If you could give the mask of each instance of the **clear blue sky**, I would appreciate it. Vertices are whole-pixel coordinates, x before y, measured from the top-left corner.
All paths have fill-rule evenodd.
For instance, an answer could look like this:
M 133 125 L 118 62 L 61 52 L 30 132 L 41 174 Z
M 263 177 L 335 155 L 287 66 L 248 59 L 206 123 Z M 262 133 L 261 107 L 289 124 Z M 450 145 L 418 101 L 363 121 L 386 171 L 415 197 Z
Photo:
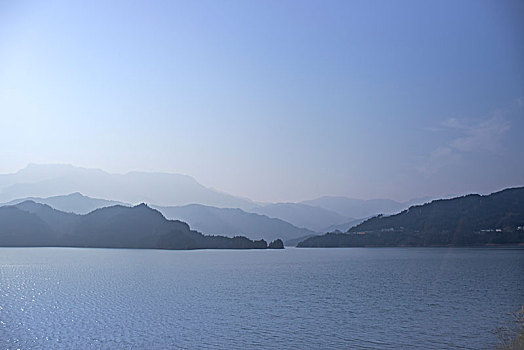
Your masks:
M 323 195 L 339 195 L 362 198 L 386 197 L 401 200 L 415 197 L 491 191 L 524 183 L 524 1 L 297 1 L 0 1 L 0 173 L 14 172 L 29 163 L 65 163 L 117 172 L 136 170 L 177 172 L 191 175 L 205 185 L 260 201 L 295 201 Z

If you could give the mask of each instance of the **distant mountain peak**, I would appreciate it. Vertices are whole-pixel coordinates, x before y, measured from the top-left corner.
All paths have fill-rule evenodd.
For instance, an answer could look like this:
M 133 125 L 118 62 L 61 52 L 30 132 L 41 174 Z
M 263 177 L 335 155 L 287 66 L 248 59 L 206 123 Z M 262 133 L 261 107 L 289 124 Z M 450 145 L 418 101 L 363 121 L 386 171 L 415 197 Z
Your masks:
M 26 200 L 25 200 L 17 204 L 16 205 L 16 206 L 31 205 L 37 205 L 37 204 L 34 200 L 30 199 Z M 39 205 L 43 206 L 47 206 L 48 205 L 42 204 Z
M 14 206 L 20 209 L 25 210 L 31 212 L 45 210 L 43 211 L 53 212 L 58 211 L 58 210 L 46 204 L 37 202 L 33 200 L 26 200 L 24 201 L 19 203 L 15 205 Z
M 86 196 L 85 196 L 79 192 L 74 192 L 72 193 L 67 195 L 67 196 L 71 197 L 75 197 L 90 198 Z

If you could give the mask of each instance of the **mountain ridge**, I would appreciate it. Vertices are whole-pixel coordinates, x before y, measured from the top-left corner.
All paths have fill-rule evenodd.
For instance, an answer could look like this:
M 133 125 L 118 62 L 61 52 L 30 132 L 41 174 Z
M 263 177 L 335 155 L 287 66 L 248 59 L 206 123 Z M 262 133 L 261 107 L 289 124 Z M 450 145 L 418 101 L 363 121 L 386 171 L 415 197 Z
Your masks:
M 354 219 L 339 214 L 330 210 L 305 204 L 297 203 L 271 203 L 256 207 L 251 209 L 252 212 L 274 218 L 278 218 L 288 222 L 298 227 L 304 227 L 316 232 L 321 232 L 327 227 L 337 224 L 343 224 L 343 223 Z
M 245 236 L 252 239 L 264 239 L 270 241 L 280 238 L 285 241 L 296 238 L 317 233 L 305 228 L 301 228 L 278 218 L 273 218 L 260 214 L 247 212 L 238 208 L 219 208 L 197 204 L 190 204 L 185 206 L 170 206 L 172 207 L 151 206 L 163 213 L 166 218 L 177 219 L 187 222 L 195 229 L 206 234 L 218 234 L 230 237 L 237 234 Z
M 324 196 L 300 202 L 301 203 L 324 208 L 338 213 L 341 215 L 357 219 L 368 218 L 371 216 L 379 214 L 390 214 L 395 213 L 407 208 L 412 205 L 417 204 L 422 204 L 428 202 L 434 198 L 432 197 L 427 197 L 412 199 L 405 202 L 400 202 L 390 199 L 381 198 L 375 199 L 359 199 L 340 196 Z
M 79 191 L 64 195 L 59 195 L 45 198 L 39 197 L 29 197 L 21 198 L 9 201 L 0 205 L 15 205 L 25 201 L 33 201 L 37 203 L 46 204 L 55 209 L 65 212 L 70 212 L 78 214 L 86 214 L 98 208 L 116 205 L 123 205 L 132 206 L 126 203 L 115 201 L 90 197 L 82 195 Z
M 113 174 L 100 169 L 84 168 L 68 164 L 31 164 L 14 173 L 0 175 L 0 201 L 9 204 L 19 203 L 23 198 L 49 204 L 60 210 L 85 214 L 99 207 L 119 204 L 132 205 L 144 202 L 160 207 L 179 207 L 194 204 L 219 208 L 238 208 L 247 213 L 253 213 L 284 221 L 299 229 L 311 232 L 301 232 L 300 236 L 307 236 L 313 233 L 321 233 L 337 230 L 345 231 L 363 219 L 379 214 L 389 214 L 407 208 L 410 203 L 423 201 L 426 199 L 418 199 L 402 203 L 387 199 L 378 199 L 364 200 L 338 196 L 327 196 L 296 203 L 291 202 L 275 203 L 258 203 L 246 198 L 231 195 L 202 185 L 189 175 L 154 172 L 132 171 L 122 174 Z M 72 195 L 80 192 L 90 198 L 90 203 L 73 200 Z M 210 223 L 191 222 L 207 232 Z M 287 227 L 283 233 L 296 231 L 294 227 Z M 231 230 L 240 229 L 229 222 Z M 62 194 L 69 194 L 69 199 Z M 242 227 L 243 232 L 249 231 Z M 229 220 L 234 220 L 234 214 Z
M 134 171 L 123 174 L 112 174 L 99 169 L 85 168 L 62 164 L 44 165 L 33 164 L 14 173 L 0 175 L 0 201 L 6 202 L 25 197 L 50 197 L 62 193 L 69 193 L 80 192 L 90 197 L 105 198 L 120 202 L 136 204 L 141 202 L 154 203 L 158 205 L 183 205 L 197 202 L 203 204 L 221 207 L 229 207 L 250 208 L 255 205 L 251 200 L 235 196 L 205 187 L 188 175 L 166 173 L 144 172 Z
M 142 204 L 132 207 L 123 206 L 119 205 L 97 209 L 87 214 L 83 215 L 62 212 L 47 205 L 30 201 L 26 201 L 16 205 L 0 207 L 0 246 L 50 246 L 73 247 L 114 248 L 158 249 L 264 249 L 269 247 L 265 240 L 251 240 L 245 237 L 237 236 L 232 238 L 214 235 L 206 235 L 191 229 L 187 223 L 176 220 L 167 220 L 159 211 Z M 277 240 L 272 243 L 272 247 L 280 247 Z
M 158 210 L 168 219 L 185 221 L 193 228 L 205 234 L 218 234 L 230 237 L 241 235 L 251 239 L 264 239 L 270 241 L 279 238 L 285 240 L 318 234 L 316 232 L 295 226 L 283 220 L 255 213 L 250 213 L 238 208 L 220 208 L 196 204 L 191 204 L 183 206 L 159 206 L 151 204 L 151 207 Z M 44 198 L 28 197 L 15 200 L 0 205 L 15 205 L 27 201 L 33 201 L 37 203 L 46 204 L 63 212 L 70 212 L 78 214 L 87 214 L 94 210 L 99 208 L 117 205 L 131 206 L 131 204 L 88 197 L 77 192 L 66 195 Z
M 397 214 L 389 216 L 380 215 L 369 219 L 354 227 L 345 233 L 331 233 L 306 239 L 298 244 L 299 247 L 346 247 L 369 246 L 405 246 L 462 245 L 511 244 L 524 243 L 524 187 L 517 187 L 507 189 L 487 195 L 471 194 L 450 199 L 435 200 L 427 204 L 413 206 Z

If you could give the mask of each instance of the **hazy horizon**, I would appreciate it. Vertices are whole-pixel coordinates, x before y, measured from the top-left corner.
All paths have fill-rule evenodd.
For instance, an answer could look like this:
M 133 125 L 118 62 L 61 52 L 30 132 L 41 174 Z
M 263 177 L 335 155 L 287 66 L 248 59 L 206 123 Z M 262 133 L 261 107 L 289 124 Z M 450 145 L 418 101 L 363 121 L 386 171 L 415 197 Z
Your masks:
M 160 1 L 152 3 L 107 2 L 21 1 L 0 4 L 0 173 L 13 173 L 31 163 L 63 163 L 112 172 L 144 171 L 186 174 L 208 187 L 259 202 L 295 202 L 327 195 L 366 199 L 383 198 L 405 201 L 411 198 L 486 193 L 524 184 L 524 3 L 520 1 L 440 1 L 436 2 L 310 1 L 238 1 L 224 2 Z
M 399 200 L 392 198 L 384 197 L 362 198 L 340 195 L 321 195 L 317 197 L 306 198 L 297 200 L 279 201 L 258 201 L 246 196 L 243 196 L 213 188 L 195 178 L 190 174 L 183 174 L 171 172 L 149 171 L 133 170 L 122 172 L 111 172 L 104 169 L 84 167 L 73 164 L 63 163 L 46 164 L 34 163 L 28 163 L 25 167 L 6 173 L 0 173 L 0 176 L 16 174 L 25 170 L 42 170 L 42 168 L 67 167 L 89 170 L 98 170 L 111 175 L 124 175 L 136 172 L 140 173 L 155 174 L 160 174 L 179 175 L 186 176 L 194 180 L 199 184 L 205 187 L 218 192 L 234 196 L 243 199 L 249 200 L 259 204 L 282 203 L 299 203 L 324 197 L 337 197 L 361 200 L 379 200 L 383 199 L 397 201 L 395 202 L 403 203 L 426 198 L 437 199 L 457 197 L 468 194 L 478 194 L 485 195 L 505 189 L 513 187 L 520 187 L 524 184 L 519 184 L 512 186 L 508 186 L 484 192 L 476 191 L 478 192 L 450 193 L 431 196 L 417 196 L 411 197 L 405 200 Z M 77 192 L 88 197 L 91 197 L 80 190 L 77 191 L 65 193 L 58 191 L 52 195 L 55 196 L 63 196 L 72 194 Z M 109 196 L 95 196 L 95 197 L 107 200 L 114 200 Z M 14 198 L 11 200 L 18 199 L 22 199 L 20 198 Z M 39 196 L 30 196 L 34 198 Z M 154 205 L 158 203 L 150 203 Z M 128 204 L 138 204 L 136 203 L 131 203 Z

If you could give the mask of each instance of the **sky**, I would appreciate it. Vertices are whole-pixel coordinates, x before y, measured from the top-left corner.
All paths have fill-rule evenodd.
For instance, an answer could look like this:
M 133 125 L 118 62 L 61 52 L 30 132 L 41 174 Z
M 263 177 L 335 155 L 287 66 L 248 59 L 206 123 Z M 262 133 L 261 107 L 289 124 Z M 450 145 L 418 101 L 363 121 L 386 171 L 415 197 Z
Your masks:
M 491 0 L 437 1 L 261 1 L 26 1 L 0 1 L 0 173 L 12 173 L 31 163 L 64 163 L 122 173 L 134 170 L 171 172 L 190 175 L 206 186 L 258 201 L 298 201 L 325 195 L 404 200 L 419 197 L 492 192 L 506 187 L 524 185 L 524 1 Z

